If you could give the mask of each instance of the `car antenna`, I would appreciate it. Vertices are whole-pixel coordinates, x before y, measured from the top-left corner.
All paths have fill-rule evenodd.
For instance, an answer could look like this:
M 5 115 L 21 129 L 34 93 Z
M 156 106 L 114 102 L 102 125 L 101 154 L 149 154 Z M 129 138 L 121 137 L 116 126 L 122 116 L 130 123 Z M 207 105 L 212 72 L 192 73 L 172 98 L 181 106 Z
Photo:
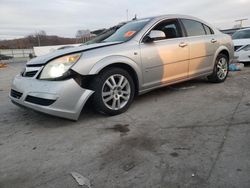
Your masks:
M 131 20 L 137 20 L 137 15 L 135 13 L 135 17 Z

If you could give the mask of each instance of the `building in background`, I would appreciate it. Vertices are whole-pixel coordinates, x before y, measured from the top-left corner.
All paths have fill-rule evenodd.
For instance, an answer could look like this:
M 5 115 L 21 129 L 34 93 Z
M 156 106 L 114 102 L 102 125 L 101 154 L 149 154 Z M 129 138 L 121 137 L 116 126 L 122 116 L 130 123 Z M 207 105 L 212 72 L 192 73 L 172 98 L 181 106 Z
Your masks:
M 222 32 L 226 34 L 228 34 L 232 36 L 235 32 L 241 29 L 250 28 L 248 27 L 244 27 L 240 28 L 234 28 L 230 29 L 220 30 Z

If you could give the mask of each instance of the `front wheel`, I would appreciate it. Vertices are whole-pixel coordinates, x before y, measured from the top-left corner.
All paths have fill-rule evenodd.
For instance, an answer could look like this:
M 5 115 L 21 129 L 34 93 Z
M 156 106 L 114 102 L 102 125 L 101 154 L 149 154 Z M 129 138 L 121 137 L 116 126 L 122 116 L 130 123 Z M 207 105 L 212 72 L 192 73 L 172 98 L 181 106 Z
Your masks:
M 91 84 L 92 88 L 95 92 L 93 98 L 93 106 L 94 104 L 96 110 L 99 112 L 110 115 L 117 115 L 126 111 L 129 107 L 133 100 L 135 93 L 135 88 L 133 80 L 127 71 L 124 70 L 120 68 L 110 68 L 109 70 L 105 70 L 98 75 L 94 78 Z
M 228 75 L 229 67 L 229 60 L 227 56 L 223 54 L 219 54 L 217 58 L 216 59 L 216 60 L 213 72 L 210 76 L 207 77 L 209 81 L 216 83 L 220 83 L 225 81 Z

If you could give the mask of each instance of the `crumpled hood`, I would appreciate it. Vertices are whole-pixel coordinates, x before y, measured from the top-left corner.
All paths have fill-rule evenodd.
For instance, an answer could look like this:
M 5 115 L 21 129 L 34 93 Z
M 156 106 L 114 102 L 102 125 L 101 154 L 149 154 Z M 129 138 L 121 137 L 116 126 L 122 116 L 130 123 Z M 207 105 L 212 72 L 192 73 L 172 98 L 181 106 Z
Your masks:
M 67 48 L 69 49 L 57 50 L 55 51 L 42 56 L 37 57 L 29 61 L 26 65 L 41 65 L 45 64 L 49 61 L 57 57 L 61 57 L 60 56 L 69 54 L 74 53 L 87 51 L 93 49 L 95 49 L 112 45 L 119 44 L 121 43 L 119 42 L 109 42 L 105 43 L 98 43 L 89 45 L 85 45 L 77 47 Z
M 234 46 L 238 46 L 249 45 L 250 43 L 250 39 L 235 39 L 234 41 L 233 39 Z

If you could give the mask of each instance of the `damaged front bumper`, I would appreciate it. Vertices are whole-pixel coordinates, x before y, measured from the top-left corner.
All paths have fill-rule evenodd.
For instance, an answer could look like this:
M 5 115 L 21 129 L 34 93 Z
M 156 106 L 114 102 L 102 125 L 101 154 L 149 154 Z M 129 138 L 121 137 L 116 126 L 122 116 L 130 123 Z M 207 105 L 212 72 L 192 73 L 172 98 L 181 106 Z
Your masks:
M 30 108 L 37 111 L 56 116 L 74 120 L 77 120 L 85 103 L 94 92 L 94 91 L 82 88 L 76 82 L 73 78 L 67 79 L 68 80 L 56 81 L 41 80 L 33 78 L 24 77 L 18 74 L 14 79 L 12 84 L 11 91 L 9 96 L 12 102 L 18 105 Z

